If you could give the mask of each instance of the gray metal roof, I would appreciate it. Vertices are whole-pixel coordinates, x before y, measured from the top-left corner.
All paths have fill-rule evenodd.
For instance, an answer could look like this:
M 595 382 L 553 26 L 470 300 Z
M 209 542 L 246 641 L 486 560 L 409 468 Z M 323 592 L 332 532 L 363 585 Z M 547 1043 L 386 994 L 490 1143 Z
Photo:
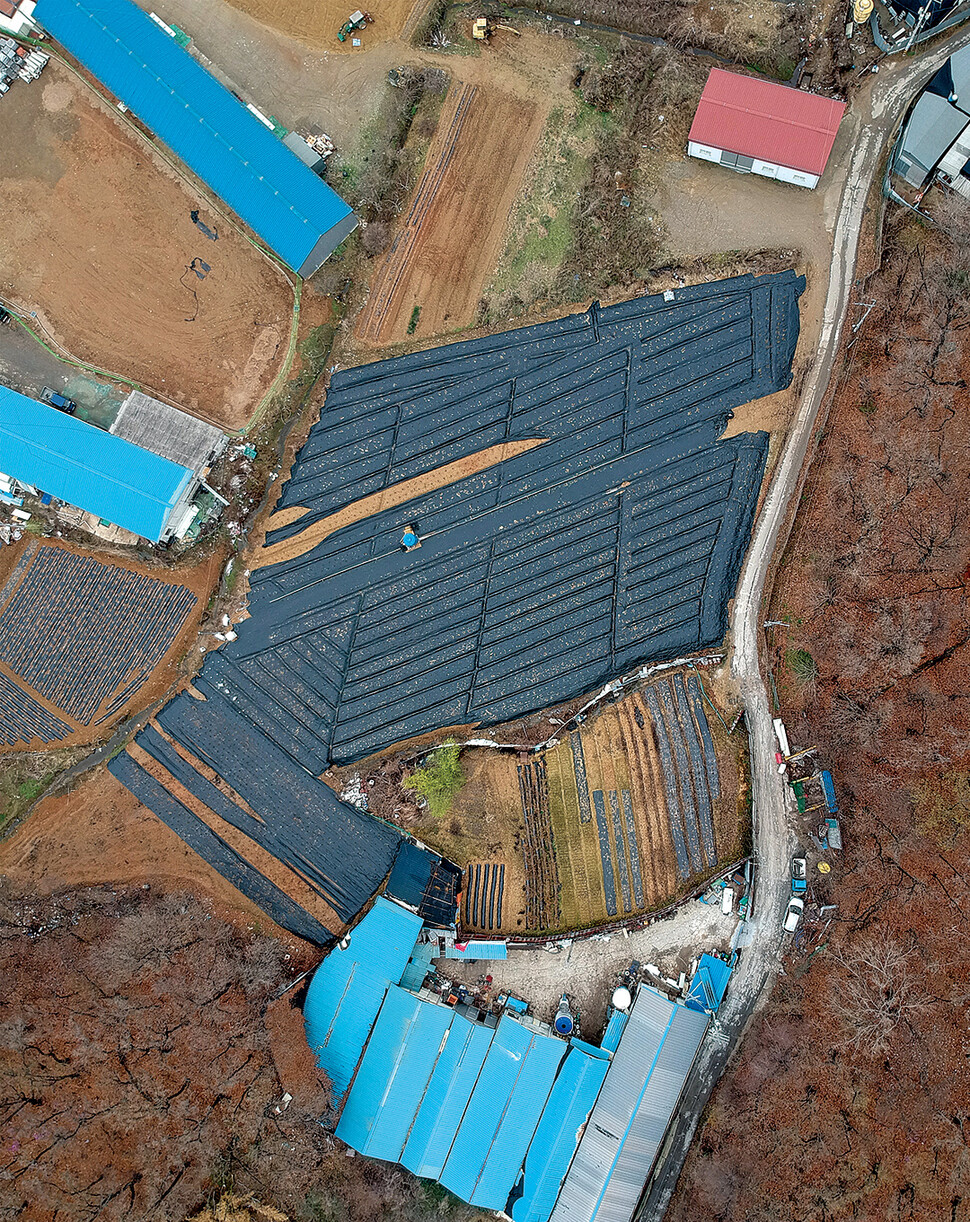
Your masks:
M 221 450 L 227 440 L 221 430 L 140 391 L 132 391 L 124 402 L 110 430 L 114 434 L 197 473 L 209 465 L 213 456 Z
M 950 56 L 949 64 L 954 88 L 960 106 L 964 109 L 970 108 L 970 47 L 965 47 Z
M 630 1222 L 709 1022 L 708 1016 L 678 1005 L 654 989 L 641 987 L 601 1090 L 551 1216 L 550 1222 Z
M 923 186 L 943 156 L 970 121 L 970 116 L 937 94 L 924 92 L 917 102 L 905 128 L 894 171 L 915 187 Z

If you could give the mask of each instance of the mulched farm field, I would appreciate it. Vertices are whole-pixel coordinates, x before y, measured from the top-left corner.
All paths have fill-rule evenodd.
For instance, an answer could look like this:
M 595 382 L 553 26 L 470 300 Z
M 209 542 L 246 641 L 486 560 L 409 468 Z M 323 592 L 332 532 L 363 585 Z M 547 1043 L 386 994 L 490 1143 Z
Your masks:
M 374 346 L 454 331 L 474 321 L 485 278 L 494 266 L 503 238 L 504 228 L 522 176 L 542 127 L 544 111 L 522 98 L 455 81 L 446 100 L 422 177 L 389 251 L 377 270 L 367 303 L 357 322 L 356 339 Z
M 162 693 L 176 678 L 178 661 L 197 630 L 211 584 L 220 571 L 218 555 L 189 570 L 162 571 L 127 561 L 118 564 L 107 558 L 97 559 L 58 541 L 27 538 L 5 549 L 0 561 L 0 752 L 44 749 L 48 745 L 75 746 L 107 735 L 112 725 L 139 705 Z
M 15 88 L 4 98 L 0 150 L 0 176 L 5 204 L 5 239 L 0 248 L 0 273 L 5 297 L 28 312 L 36 311 L 36 330 L 80 359 L 129 379 L 230 431 L 244 426 L 277 372 L 286 349 L 293 297 L 286 279 L 225 216 L 218 214 L 136 135 L 131 125 L 53 59 L 36 85 Z M 207 239 L 190 218 L 195 209 L 219 237 Z

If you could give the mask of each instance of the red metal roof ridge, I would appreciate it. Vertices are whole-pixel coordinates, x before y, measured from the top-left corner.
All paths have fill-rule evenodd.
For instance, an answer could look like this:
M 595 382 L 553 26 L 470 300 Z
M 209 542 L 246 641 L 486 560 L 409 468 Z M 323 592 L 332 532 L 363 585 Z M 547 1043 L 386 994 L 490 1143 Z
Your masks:
M 795 117 L 779 115 L 778 113 L 759 109 L 727 100 L 702 97 L 698 109 L 704 105 L 713 106 L 736 111 L 775 123 L 781 123 L 791 127 L 799 127 L 813 132 L 836 135 L 838 129 L 839 121 L 833 126 L 828 123 L 824 126 L 819 122 L 811 123 Z M 819 98 L 823 101 L 832 101 L 829 99 Z

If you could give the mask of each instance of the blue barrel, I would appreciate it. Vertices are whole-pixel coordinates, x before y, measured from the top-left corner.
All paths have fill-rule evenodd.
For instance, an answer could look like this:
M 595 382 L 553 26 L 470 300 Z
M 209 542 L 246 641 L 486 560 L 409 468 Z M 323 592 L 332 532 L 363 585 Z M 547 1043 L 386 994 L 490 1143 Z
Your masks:
M 555 1029 L 558 1034 L 565 1036 L 570 1035 L 573 1030 L 574 1025 L 573 1020 L 568 1014 L 559 1014 L 555 1020 Z

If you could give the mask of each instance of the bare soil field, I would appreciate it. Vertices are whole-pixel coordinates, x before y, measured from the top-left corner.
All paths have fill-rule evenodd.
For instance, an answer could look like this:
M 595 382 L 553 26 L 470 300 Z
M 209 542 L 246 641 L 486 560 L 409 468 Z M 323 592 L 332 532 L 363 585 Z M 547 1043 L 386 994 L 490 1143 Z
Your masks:
M 365 9 L 375 20 L 363 30 L 354 32 L 342 43 L 336 35 L 355 8 L 345 0 L 229 0 L 233 6 L 275 30 L 315 47 L 324 47 L 331 51 L 357 54 L 400 36 L 413 10 L 426 8 L 426 0 L 373 0 Z M 354 47 L 352 39 L 360 39 L 361 47 Z
M 46 798 L 12 834 L 0 842 L 0 872 L 18 885 L 46 896 L 64 887 L 115 885 L 146 885 L 166 891 L 188 891 L 209 897 L 236 922 L 241 914 L 253 925 L 271 933 L 295 953 L 307 944 L 279 927 L 211 867 L 109 773 L 105 766 L 99 766 L 69 793 Z
M 36 87 L 12 90 L 4 102 L 4 124 L 0 136 L 6 232 L 0 256 L 0 291 L 17 306 L 36 313 L 39 327 L 76 357 L 116 373 L 231 431 L 243 427 L 274 377 L 287 345 L 293 295 L 284 277 L 225 216 L 217 213 L 135 134 L 129 121 L 114 113 L 65 68 L 52 59 Z M 219 240 L 208 240 L 189 217 L 196 208 Z
M 159 581 L 188 588 L 195 596 L 195 603 L 147 681 L 135 690 L 116 708 L 109 707 L 113 698 L 110 693 L 103 703 L 111 711 L 99 719 L 97 712 L 86 725 L 22 681 L 1 658 L 0 674 L 27 691 L 30 697 L 71 728 L 71 733 L 50 745 L 58 747 L 75 747 L 93 743 L 108 736 L 112 727 L 139 708 L 146 707 L 163 695 L 179 678 L 181 660 L 195 638 L 211 591 L 219 576 L 223 554 L 217 552 L 195 566 L 172 569 L 148 566 L 127 557 L 121 560 L 107 553 L 93 555 L 100 562 Z M 57 540 L 45 540 L 28 556 L 26 551 L 37 541 L 31 536 L 26 536 L 18 543 L 4 547 L 0 553 L 0 588 L 5 604 L 29 575 L 31 564 L 44 549 L 57 548 L 75 555 L 92 556 L 91 549 Z M 6 753 L 21 752 L 32 747 L 42 751 L 46 747 L 38 738 L 25 745 L 22 741 L 11 746 L 0 745 L 0 759 Z M 26 568 L 17 569 L 23 558 L 28 560 Z M 7 589 L 7 583 L 15 574 L 17 580 Z M 92 613 L 81 606 L 79 615 Z
M 543 125 L 544 109 L 521 98 L 457 81 L 447 98 L 423 174 L 390 249 L 374 276 L 369 299 L 357 321 L 356 338 L 370 345 L 383 345 L 458 329 L 474 320 L 484 280 L 496 261 L 504 236 L 504 228 L 522 175 Z

